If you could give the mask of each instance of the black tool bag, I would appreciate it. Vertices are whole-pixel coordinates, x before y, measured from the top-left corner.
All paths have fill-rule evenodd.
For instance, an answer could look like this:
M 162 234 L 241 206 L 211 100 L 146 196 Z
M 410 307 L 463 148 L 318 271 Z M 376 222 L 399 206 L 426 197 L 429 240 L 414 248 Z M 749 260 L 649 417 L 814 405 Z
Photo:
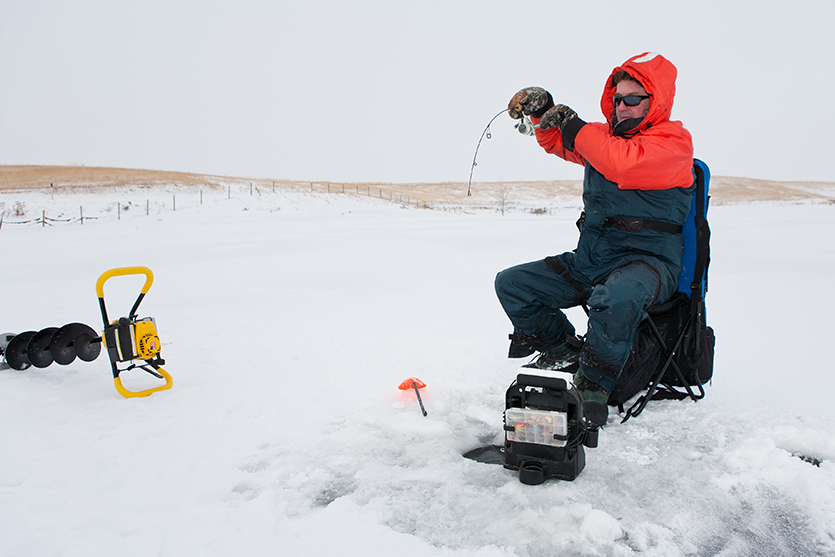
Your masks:
M 653 391 L 647 400 L 692 398 L 696 400 L 704 397 L 702 385 L 710 381 L 713 373 L 714 333 L 712 328 L 707 326 L 702 303 L 695 307 L 684 293 L 679 292 L 666 303 L 648 308 L 648 317 L 639 326 L 629 359 L 609 398 L 609 404 L 621 406 L 645 388 Z M 633 407 L 629 416 L 638 415 L 647 401 L 642 399 L 640 409 Z

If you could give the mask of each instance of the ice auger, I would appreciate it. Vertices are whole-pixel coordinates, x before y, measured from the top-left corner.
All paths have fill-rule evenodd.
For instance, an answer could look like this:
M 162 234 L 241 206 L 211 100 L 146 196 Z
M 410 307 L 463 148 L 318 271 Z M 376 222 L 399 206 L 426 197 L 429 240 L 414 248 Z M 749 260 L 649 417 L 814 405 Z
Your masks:
M 44 368 L 52 364 L 67 365 L 77 359 L 90 362 L 98 357 L 104 344 L 110 358 L 115 385 L 118 392 L 128 398 L 148 396 L 155 392 L 172 388 L 172 377 L 161 367 L 165 362 L 160 356 L 160 343 L 154 318 L 149 317 L 138 319 L 136 314 L 140 303 L 153 282 L 153 273 L 146 267 L 137 266 L 112 269 L 102 274 L 97 281 L 96 288 L 104 326 L 103 334 L 99 337 L 93 328 L 81 323 L 70 323 L 61 327 L 48 327 L 39 331 L 26 331 L 18 334 L 6 333 L 0 335 L 0 369 L 24 370 L 31 367 Z M 104 298 L 104 283 L 113 276 L 145 274 L 146 280 L 136 301 L 128 316 L 109 323 Z M 122 384 L 119 374 L 137 367 L 164 381 L 164 385 L 141 391 L 129 391 Z M 134 360 L 144 360 L 144 364 L 135 364 Z M 128 363 L 127 367 L 120 369 L 119 364 Z
M 26 331 L 19 333 L 5 333 L 0 336 L 0 354 L 3 358 L 0 369 L 7 367 L 20 371 L 30 367 L 45 368 L 52 364 L 67 365 L 73 362 L 76 358 L 89 362 L 97 358 L 101 350 L 101 340 L 93 328 L 81 323 L 70 323 L 61 327 L 49 327 L 36 331 Z
M 166 364 L 160 355 L 161 344 L 157 333 L 155 321 L 153 317 L 137 318 L 137 310 L 153 282 L 153 273 L 149 268 L 140 266 L 111 269 L 102 274 L 95 285 L 104 326 L 102 338 L 110 360 L 116 389 L 119 393 L 128 398 L 148 396 L 155 392 L 172 388 L 173 379 L 161 366 Z M 141 291 L 128 316 L 109 322 L 104 297 L 104 283 L 114 276 L 137 275 L 145 274 L 146 279 Z M 123 386 L 119 376 L 121 372 L 133 369 L 137 367 L 166 382 L 163 385 L 140 391 L 129 391 Z M 144 364 L 133 363 L 137 360 L 144 360 Z M 120 370 L 120 364 L 130 363 Z

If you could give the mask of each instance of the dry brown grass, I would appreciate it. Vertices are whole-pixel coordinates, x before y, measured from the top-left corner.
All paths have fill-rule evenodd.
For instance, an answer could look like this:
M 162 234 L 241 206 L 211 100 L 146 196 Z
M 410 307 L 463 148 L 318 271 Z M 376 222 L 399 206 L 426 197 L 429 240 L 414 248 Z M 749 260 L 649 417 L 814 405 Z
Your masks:
M 578 181 L 473 183 L 472 196 L 467 197 L 467 183 L 344 183 L 306 182 L 207 175 L 180 172 L 75 166 L 0 166 L 0 191 L 36 190 L 51 187 L 62 188 L 96 189 L 128 186 L 183 185 L 217 188 L 230 184 L 253 184 L 259 187 L 267 186 L 305 188 L 334 193 L 355 193 L 387 199 L 434 204 L 468 206 L 472 207 L 520 204 L 531 207 L 552 205 L 556 199 L 575 200 L 579 204 L 583 184 Z M 711 182 L 712 202 L 721 204 L 756 201 L 828 200 L 835 203 L 835 182 L 781 182 L 742 178 L 714 176 Z
M 168 185 L 172 184 L 216 186 L 230 182 L 244 182 L 243 178 L 234 178 L 178 172 L 135 169 L 109 168 L 77 166 L 0 166 L 0 191 L 43 189 L 52 186 L 64 188 L 69 187 L 116 187 L 134 185 Z
M 800 181 L 782 182 L 733 177 L 713 176 L 710 187 L 712 202 L 727 203 L 737 203 L 749 201 L 789 201 L 812 200 L 835 202 L 835 183 L 829 182 L 804 182 Z

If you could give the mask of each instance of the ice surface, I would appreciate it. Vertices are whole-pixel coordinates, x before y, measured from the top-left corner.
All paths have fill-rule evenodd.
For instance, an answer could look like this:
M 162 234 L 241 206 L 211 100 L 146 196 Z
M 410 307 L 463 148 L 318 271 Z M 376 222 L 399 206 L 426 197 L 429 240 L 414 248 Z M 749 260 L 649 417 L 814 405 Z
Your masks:
M 352 196 L 283 192 L 258 196 L 205 193 L 203 205 L 192 191 L 137 188 L 131 191 L 47 195 L 2 193 L 7 208 L 22 200 L 30 213 L 102 215 L 96 220 L 45 227 L 4 223 L 0 232 L 3 291 L 0 326 L 5 331 L 33 330 L 78 321 L 101 328 L 94 285 L 101 272 L 119 266 L 146 265 L 156 277 L 139 313 L 155 317 L 174 388 L 142 399 L 123 399 L 114 389 L 107 360 L 0 373 L 0 553 L 7 555 L 424 555 L 493 557 L 547 555 L 835 555 L 835 411 L 829 402 L 835 382 L 829 349 L 835 305 L 827 287 L 835 270 L 834 205 L 737 205 L 714 207 L 708 319 L 717 336 L 715 377 L 703 402 L 651 402 L 641 416 L 621 425 L 613 415 L 576 481 L 526 486 L 509 470 L 461 458 L 463 452 L 501 439 L 503 396 L 520 363 L 506 359 L 508 324 L 491 288 L 497 270 L 572 248 L 576 240 L 575 209 L 557 210 L 551 215 L 438 213 Z M 105 292 L 111 316 L 127 314 L 144 279 L 109 280 Z M 396 388 L 407 377 L 420 377 L 428 417 L 421 416 L 414 393 Z M 129 372 L 124 383 L 147 381 L 141 372 Z M 116 217 L 115 202 L 130 208 Z M 820 460 L 816 467 L 795 454 Z

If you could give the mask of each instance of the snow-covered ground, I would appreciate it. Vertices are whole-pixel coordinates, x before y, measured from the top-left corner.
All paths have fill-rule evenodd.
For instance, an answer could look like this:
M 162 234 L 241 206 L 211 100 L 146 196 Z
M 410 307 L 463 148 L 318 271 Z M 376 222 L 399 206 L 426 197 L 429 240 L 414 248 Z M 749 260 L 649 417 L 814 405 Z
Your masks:
M 541 555 L 835 555 L 835 411 L 830 400 L 835 383 L 829 350 L 835 304 L 828 288 L 835 268 L 835 204 L 755 204 L 712 207 L 713 246 L 707 316 L 717 335 L 715 378 L 702 402 L 652 402 L 641 416 L 623 424 L 612 415 L 596 449 L 586 450 L 587 467 L 575 481 L 523 486 L 513 472 L 461 458 L 461 452 L 501 438 L 503 396 L 520 362 L 505 359 L 508 324 L 491 288 L 497 270 L 565 250 L 576 244 L 576 199 L 548 215 L 429 211 L 360 196 L 303 192 L 207 192 L 201 205 L 195 190 L 138 188 L 96 193 L 0 193 L 7 212 L 0 233 L 2 292 L 0 330 L 19 332 L 80 321 L 101 329 L 95 282 L 105 269 L 145 264 L 156 278 L 138 314 L 155 316 L 174 387 L 146 398 L 124 399 L 115 391 L 106 354 L 94 362 L 0 373 L 0 554 L 29 556 L 266 555 L 528 556 Z M 127 314 L 145 277 L 111 278 L 104 289 L 111 318 Z M 83 208 L 95 220 L 50 226 L 8 224 L 42 216 L 72 218 Z M 413 394 L 396 388 L 412 375 L 428 383 L 422 393 L 428 416 L 422 417 Z M 135 371 L 122 374 L 128 388 L 146 388 L 149 375 Z M 25 205 L 25 217 L 8 215 L 17 200 Z M 818 459 L 818 467 L 794 455 Z

